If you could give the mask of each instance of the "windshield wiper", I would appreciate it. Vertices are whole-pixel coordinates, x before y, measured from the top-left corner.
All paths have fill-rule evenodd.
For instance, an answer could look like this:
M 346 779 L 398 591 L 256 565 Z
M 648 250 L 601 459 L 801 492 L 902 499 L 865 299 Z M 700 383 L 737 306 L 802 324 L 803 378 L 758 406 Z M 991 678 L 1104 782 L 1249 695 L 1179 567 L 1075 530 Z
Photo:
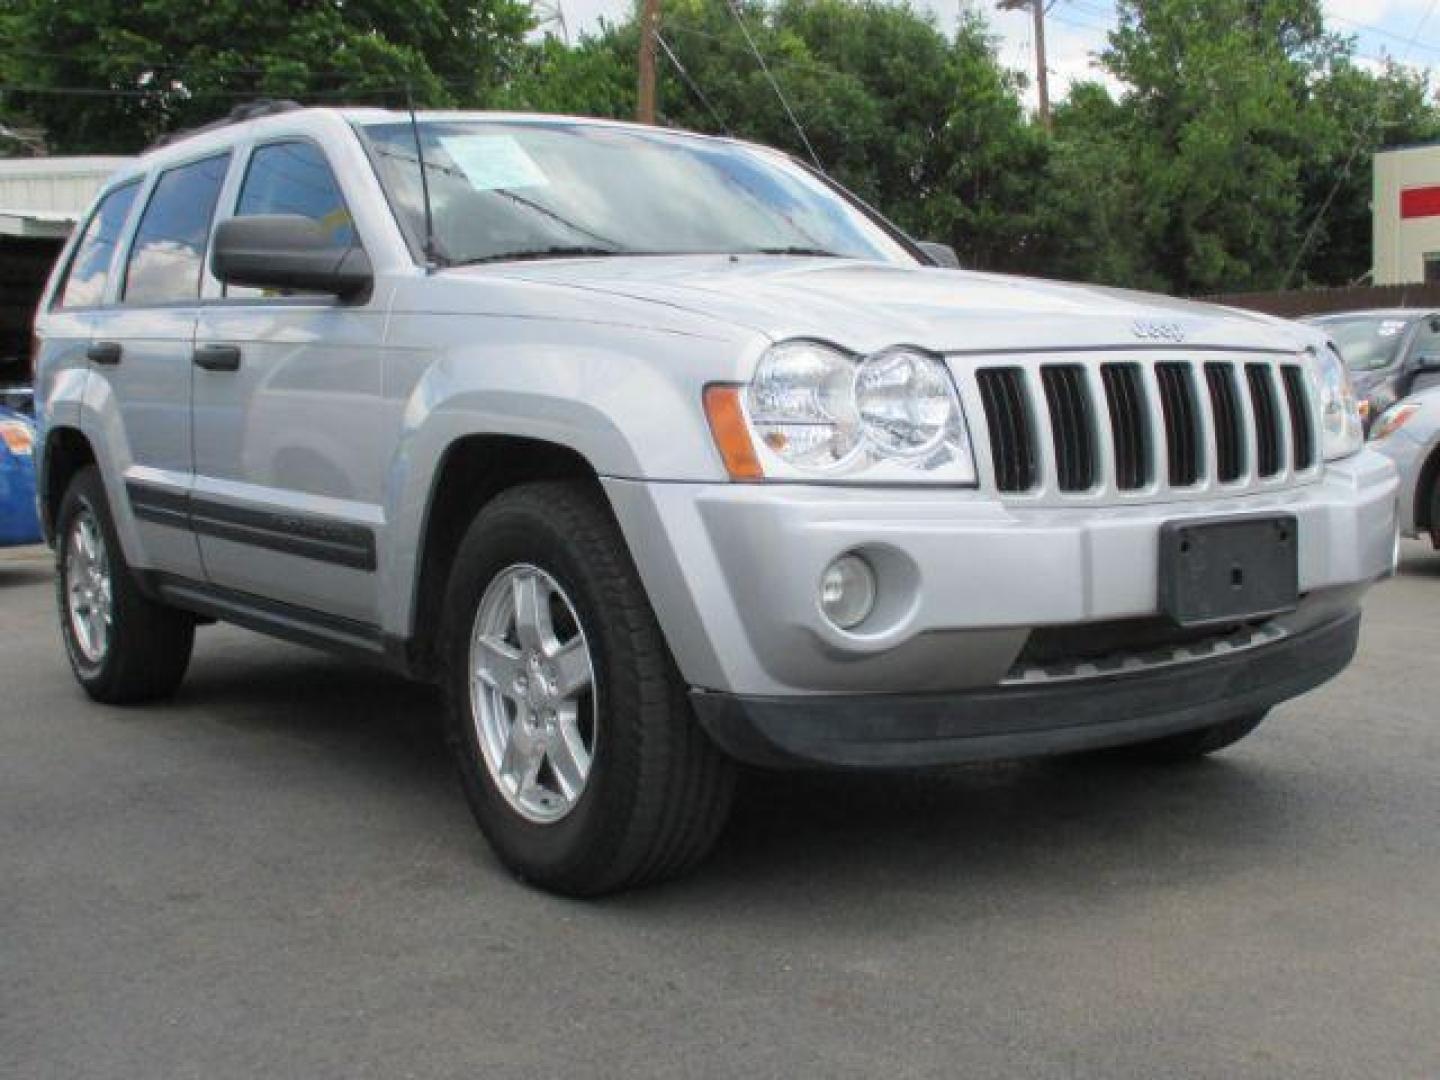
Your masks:
M 554 245 L 544 248 L 519 250 L 450 261 L 447 266 L 463 266 L 506 261 L 538 260 L 552 258 L 621 256 L 641 253 L 589 245 Z
M 849 257 L 837 252 L 817 247 L 797 246 L 782 246 L 761 248 L 735 253 L 743 254 L 786 255 L 837 258 L 845 258 Z

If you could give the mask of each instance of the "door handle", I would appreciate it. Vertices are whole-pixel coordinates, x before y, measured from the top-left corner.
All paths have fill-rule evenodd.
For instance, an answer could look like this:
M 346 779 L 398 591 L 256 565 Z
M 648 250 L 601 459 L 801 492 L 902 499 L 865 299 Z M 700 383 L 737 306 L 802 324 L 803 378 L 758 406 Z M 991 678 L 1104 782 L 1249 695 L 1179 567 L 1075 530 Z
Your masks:
M 122 347 L 120 343 L 114 342 L 96 342 L 89 345 L 86 352 L 87 358 L 93 363 L 112 366 L 120 363 L 122 356 Z
M 195 365 L 209 371 L 220 372 L 232 372 L 239 369 L 241 361 L 241 350 L 237 345 L 215 344 L 207 344 L 195 348 L 193 355 L 193 361 Z

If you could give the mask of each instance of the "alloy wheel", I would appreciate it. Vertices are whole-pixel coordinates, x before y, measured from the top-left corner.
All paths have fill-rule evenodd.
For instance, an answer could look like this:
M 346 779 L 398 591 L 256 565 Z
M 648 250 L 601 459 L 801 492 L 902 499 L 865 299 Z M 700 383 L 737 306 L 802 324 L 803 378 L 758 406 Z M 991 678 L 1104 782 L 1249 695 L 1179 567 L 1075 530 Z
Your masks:
M 497 573 L 483 593 L 472 628 L 469 657 L 472 714 L 480 749 L 493 783 L 512 808 L 533 824 L 553 824 L 570 813 L 583 795 L 592 770 L 598 733 L 594 670 L 590 650 L 573 603 L 556 580 L 541 568 L 517 563 Z
M 86 663 L 97 666 L 103 663 L 109 649 L 113 626 L 113 584 L 108 553 L 98 520 L 87 506 L 74 514 L 65 543 L 64 563 L 67 614 L 75 643 Z

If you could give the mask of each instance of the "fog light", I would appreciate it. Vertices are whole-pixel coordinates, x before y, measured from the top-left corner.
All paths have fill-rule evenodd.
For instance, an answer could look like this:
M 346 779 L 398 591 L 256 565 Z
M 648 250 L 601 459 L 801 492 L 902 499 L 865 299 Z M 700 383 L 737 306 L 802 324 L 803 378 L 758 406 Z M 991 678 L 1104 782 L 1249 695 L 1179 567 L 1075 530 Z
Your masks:
M 840 629 L 851 629 L 865 620 L 873 609 L 876 597 L 876 584 L 874 572 L 867 561 L 858 555 L 848 554 L 838 557 L 825 571 L 820 582 L 820 600 L 822 611 Z

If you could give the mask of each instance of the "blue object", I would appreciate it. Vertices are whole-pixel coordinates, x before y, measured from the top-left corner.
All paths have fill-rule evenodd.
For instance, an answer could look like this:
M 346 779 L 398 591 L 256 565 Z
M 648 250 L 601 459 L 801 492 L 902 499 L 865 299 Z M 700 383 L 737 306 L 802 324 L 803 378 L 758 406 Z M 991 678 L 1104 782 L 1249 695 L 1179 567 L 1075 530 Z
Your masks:
M 0 407 L 0 547 L 36 543 L 42 539 L 36 501 L 36 479 L 34 451 L 36 440 L 36 428 L 31 418 L 11 409 Z

